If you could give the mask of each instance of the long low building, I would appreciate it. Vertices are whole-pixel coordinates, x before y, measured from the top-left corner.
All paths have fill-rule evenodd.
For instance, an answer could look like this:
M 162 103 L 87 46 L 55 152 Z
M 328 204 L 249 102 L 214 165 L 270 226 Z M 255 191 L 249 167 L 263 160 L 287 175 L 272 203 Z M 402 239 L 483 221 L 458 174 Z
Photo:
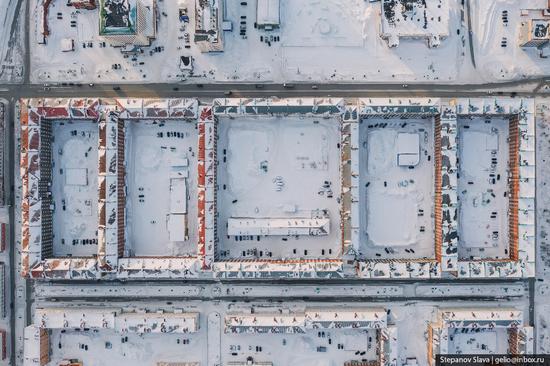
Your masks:
M 121 333 L 131 332 L 140 334 L 149 333 L 193 333 L 199 330 L 199 313 L 176 312 L 172 313 L 156 312 L 124 312 L 120 309 L 112 308 L 42 308 L 35 311 L 36 326 L 46 329 L 112 329 Z
M 144 336 L 185 335 L 194 334 L 199 331 L 199 313 L 178 311 L 168 312 L 159 311 L 155 312 L 143 311 L 136 311 L 130 312 L 117 308 L 85 307 L 87 308 L 38 308 L 34 314 L 35 323 L 25 328 L 24 335 L 24 366 L 43 366 L 51 362 L 60 362 L 59 365 L 65 365 L 65 361 L 70 361 L 67 365 L 82 365 L 78 359 L 71 357 L 60 361 L 58 355 L 51 351 L 54 347 L 52 342 L 56 342 L 55 349 L 62 350 L 62 334 L 71 334 L 70 338 L 87 337 L 91 334 L 102 332 L 109 335 L 109 339 L 115 338 L 123 341 L 130 335 Z M 178 363 L 164 363 L 160 362 L 159 365 L 175 365 L 200 366 L 200 362 Z M 106 339 L 101 343 L 106 350 L 114 346 Z M 81 348 L 89 346 L 80 344 Z M 76 360 L 75 364 L 70 360 Z
M 232 217 L 228 219 L 228 235 L 233 236 L 255 235 L 266 236 L 278 236 L 301 235 L 313 236 L 324 235 L 328 235 L 330 231 L 330 218 L 241 218 Z
M 307 309 L 302 313 L 295 313 L 291 312 L 283 313 L 265 313 L 261 312 L 248 314 L 232 314 L 225 317 L 225 332 L 228 333 L 269 333 L 273 331 L 277 332 L 281 331 L 290 333 L 303 332 L 307 329 L 354 328 L 361 328 L 382 329 L 387 327 L 387 317 L 385 309 L 319 309 Z

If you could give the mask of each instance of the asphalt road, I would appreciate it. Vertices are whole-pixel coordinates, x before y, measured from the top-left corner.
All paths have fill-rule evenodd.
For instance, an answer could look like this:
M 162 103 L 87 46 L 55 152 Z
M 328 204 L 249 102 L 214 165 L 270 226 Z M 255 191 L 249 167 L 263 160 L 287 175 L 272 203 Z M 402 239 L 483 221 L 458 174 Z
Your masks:
M 471 60 L 473 67 L 476 68 L 475 55 L 473 43 L 473 33 L 471 21 L 472 20 L 471 11 L 471 7 L 470 0 L 466 0 L 467 16 L 468 33 L 469 41 L 469 48 Z
M 58 84 L 24 84 L 0 85 L 0 96 L 9 100 L 28 97 L 36 98 L 45 97 L 126 97 L 149 98 L 184 97 L 213 98 L 228 97 L 343 97 L 351 98 L 360 97 L 476 97 L 500 94 L 509 95 L 513 93 L 520 96 L 549 95 L 541 92 L 541 87 L 550 83 L 550 78 L 536 78 L 527 80 L 508 82 L 484 84 L 412 84 L 350 83 L 317 84 L 310 83 L 276 84 L 229 83 L 205 84 L 162 83 L 152 84 L 96 84 L 92 86 L 85 84 L 62 85 Z

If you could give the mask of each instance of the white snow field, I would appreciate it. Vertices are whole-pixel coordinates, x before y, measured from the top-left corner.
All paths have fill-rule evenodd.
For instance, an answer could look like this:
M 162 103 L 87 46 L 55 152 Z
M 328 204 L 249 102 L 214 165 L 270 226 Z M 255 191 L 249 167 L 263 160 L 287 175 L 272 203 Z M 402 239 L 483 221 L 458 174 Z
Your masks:
M 268 31 L 253 27 L 256 20 L 256 0 L 223 2 L 223 19 L 232 23 L 233 31 L 223 31 L 223 52 L 203 53 L 193 41 L 195 25 L 195 0 L 157 1 L 157 35 L 151 46 L 126 57 L 98 33 L 99 10 L 76 10 L 62 2 L 52 2 L 47 16 L 50 33 L 45 44 L 40 44 L 41 0 L 30 0 L 31 81 L 36 82 L 164 82 L 185 80 L 192 82 L 232 81 L 261 82 L 306 81 L 323 82 L 454 82 L 459 83 L 518 79 L 524 76 L 541 76 L 550 72 L 550 66 L 533 50 L 521 50 L 516 41 L 519 32 L 520 10 L 524 7 L 536 8 L 542 2 L 534 0 L 518 2 L 507 0 L 473 1 L 474 55 L 479 68 L 473 68 L 469 48 L 467 23 L 461 19 L 463 11 L 460 1 L 446 2 L 442 9 L 432 9 L 434 16 L 428 19 L 428 30 L 418 35 L 418 26 L 383 30 L 396 37 L 401 33 L 418 36 L 420 38 L 400 37 L 398 47 L 390 47 L 382 35 L 383 12 L 381 3 L 361 0 L 280 0 L 280 28 Z M 432 32 L 445 35 L 438 47 L 428 47 L 427 37 Z M 510 25 L 504 28 L 500 23 L 499 9 L 508 9 Z M 179 21 L 179 8 L 188 8 L 189 23 Z M 74 40 L 74 51 L 62 52 L 63 40 Z M 192 58 L 192 68 L 182 67 L 181 56 Z M 500 40 L 505 33 L 510 45 L 506 48 L 500 47 Z
M 55 209 L 53 215 L 54 240 L 53 251 L 53 257 L 84 256 L 91 257 L 97 253 L 98 201 L 98 130 L 97 123 L 93 121 L 74 121 L 68 122 L 52 121 L 53 138 L 51 146 L 52 162 L 52 195 Z
M 376 329 L 310 329 L 306 333 L 284 334 L 238 334 L 222 338 L 222 349 L 237 350 L 241 352 L 225 353 L 224 365 L 251 357 L 256 362 L 275 362 L 272 364 L 288 365 L 297 364 L 309 366 L 322 366 L 343 365 L 347 361 L 357 359 L 376 360 L 377 344 Z
M 341 253 L 340 203 L 341 186 L 340 157 L 340 122 L 335 118 L 291 117 L 247 117 L 243 119 L 230 119 L 225 117 L 219 118 L 217 155 L 219 163 L 217 170 L 218 230 L 219 236 L 218 255 L 220 259 L 239 258 L 286 259 L 291 258 L 337 258 Z M 293 221 L 299 219 L 320 218 L 329 219 L 328 233 L 324 235 L 228 235 L 228 222 L 229 218 L 278 219 Z
M 491 329 L 480 329 L 454 328 L 449 331 L 449 341 L 450 346 L 449 351 L 450 354 L 504 354 L 509 353 L 509 347 L 508 342 L 509 340 L 508 329 L 503 328 Z
M 433 217 L 434 197 L 434 146 L 433 117 L 424 119 L 416 118 L 405 119 L 393 118 L 370 118 L 362 120 L 359 129 L 360 147 L 360 200 L 362 204 L 360 209 L 362 238 L 359 250 L 359 256 L 364 259 L 393 258 L 414 259 L 413 258 L 434 258 L 434 221 Z
M 524 0 L 520 1 L 508 0 L 479 0 L 471 1 L 473 41 L 478 75 L 485 80 L 508 80 L 519 79 L 536 75 L 548 75 L 550 71 L 550 62 L 543 58 L 539 57 L 539 51 L 536 47 L 526 48 L 519 47 L 519 41 L 522 23 L 527 21 L 522 14 L 522 10 L 530 10 L 536 13 L 535 20 L 542 17 L 542 9 L 548 8 L 548 0 Z M 502 47 L 503 39 L 507 41 L 507 47 Z M 506 18 L 506 22 L 502 19 Z
M 206 357 L 206 344 L 205 333 L 174 334 L 158 333 L 150 333 L 138 334 L 130 332 L 126 333 L 120 333 L 110 329 L 98 331 L 64 330 L 55 329 L 50 336 L 51 348 L 52 352 L 48 366 L 62 365 L 61 361 L 69 359 L 76 359 L 81 361 L 83 365 L 90 366 L 119 365 L 150 366 L 150 365 L 163 365 L 156 362 L 178 362 L 184 358 L 189 362 L 199 362 Z
M 491 259 L 508 258 L 508 176 L 509 154 L 508 142 L 509 130 L 509 120 L 505 118 L 495 118 L 473 117 L 473 118 L 458 118 L 458 130 L 459 168 L 458 191 L 460 223 L 459 228 L 459 258 L 463 259 L 480 258 Z
M 196 123 L 183 120 L 168 120 L 164 121 L 152 120 L 130 120 L 126 122 L 127 206 L 127 225 L 128 239 L 126 244 L 131 256 L 184 256 L 196 254 L 198 236 L 197 219 L 197 156 L 198 136 Z

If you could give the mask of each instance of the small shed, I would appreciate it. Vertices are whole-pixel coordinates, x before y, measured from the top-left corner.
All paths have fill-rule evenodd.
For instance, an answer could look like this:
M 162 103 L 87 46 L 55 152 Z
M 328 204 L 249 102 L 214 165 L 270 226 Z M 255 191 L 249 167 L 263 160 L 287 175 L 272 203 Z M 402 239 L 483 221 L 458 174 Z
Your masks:
M 70 52 L 74 51 L 74 40 L 69 38 L 65 38 L 61 40 L 61 48 L 62 52 Z
M 397 137 L 397 162 L 399 166 L 415 166 L 419 163 L 420 157 L 420 137 L 418 133 L 399 133 Z

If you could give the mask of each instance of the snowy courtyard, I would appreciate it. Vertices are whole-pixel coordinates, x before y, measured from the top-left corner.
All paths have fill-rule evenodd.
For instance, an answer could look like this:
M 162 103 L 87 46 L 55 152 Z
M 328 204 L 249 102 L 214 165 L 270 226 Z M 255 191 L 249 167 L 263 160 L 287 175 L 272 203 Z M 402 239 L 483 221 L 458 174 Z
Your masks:
M 244 362 L 249 356 L 256 362 L 271 362 L 275 365 L 289 365 L 298 364 L 306 366 L 323 366 L 344 365 L 346 361 L 357 360 L 377 360 L 377 349 L 378 343 L 376 329 L 313 329 L 305 331 L 307 333 L 283 334 L 272 333 L 266 334 L 238 334 L 222 338 L 222 349 L 230 352 L 224 352 L 225 359 L 224 364 L 237 361 Z
M 479 319 L 438 329 L 434 329 L 447 307 L 436 301 L 392 302 L 383 308 L 373 308 L 371 303 L 360 301 L 354 303 L 336 302 L 320 306 L 318 302 L 289 301 L 275 306 L 273 302 L 245 301 L 175 301 L 173 307 L 199 313 L 199 317 L 196 331 L 184 332 L 160 332 L 158 327 L 177 324 L 165 319 L 154 312 L 137 314 L 126 330 L 125 313 L 120 313 L 114 318 L 115 328 L 101 328 L 102 320 L 108 323 L 111 318 L 92 315 L 97 309 L 91 308 L 81 319 L 88 325 L 95 325 L 90 329 L 78 329 L 80 312 L 75 313 L 75 306 L 64 308 L 65 316 L 54 316 L 54 308 L 44 317 L 35 317 L 35 325 L 43 319 L 50 332 L 48 343 L 51 350 L 49 366 L 57 366 L 61 360 L 75 359 L 87 366 L 98 366 L 130 363 L 137 366 L 156 366 L 247 365 L 249 360 L 254 365 L 288 366 L 297 364 L 312 366 L 372 365 L 359 363 L 379 361 L 381 345 L 386 360 L 393 360 L 398 365 L 428 365 L 429 346 L 438 347 L 439 343 L 445 344 L 445 350 L 452 354 L 506 353 L 513 342 L 510 333 L 527 326 L 528 302 L 521 300 L 503 299 L 489 302 L 463 301 L 459 307 L 452 307 L 457 313 L 478 315 Z M 516 314 L 517 322 L 514 326 L 486 326 L 492 312 L 496 318 Z M 161 305 L 168 320 L 173 306 L 158 301 L 138 302 L 133 304 L 146 304 L 152 310 Z M 429 326 L 442 337 L 435 340 L 428 337 Z M 37 340 L 29 339 L 26 344 L 37 347 Z M 123 311 L 129 310 L 128 303 L 121 301 Z M 72 325 L 63 327 L 64 321 Z M 49 324 L 56 324 L 54 328 L 49 328 Z M 417 363 L 407 363 L 408 359 Z
M 509 133 L 509 119 L 501 117 L 495 118 L 473 117 L 472 119 L 466 118 L 459 118 L 458 123 L 459 174 L 458 185 L 459 213 L 459 259 L 472 259 L 487 258 L 502 259 L 508 257 L 508 201 L 509 187 L 508 183 L 509 157 L 508 141 Z
M 485 329 L 453 328 L 449 330 L 449 350 L 451 354 L 504 354 L 509 353 L 508 345 L 509 339 L 508 329 L 504 328 Z
M 76 330 L 52 330 L 50 337 L 52 356 L 47 366 L 55 366 L 60 365 L 62 360 L 74 359 L 79 360 L 86 366 L 121 365 L 129 363 L 135 366 L 166 365 L 162 363 L 187 361 L 201 363 L 205 357 L 206 341 L 203 333 L 173 334 L 160 333 L 138 334 L 130 332 L 124 334 L 111 330 L 80 331 Z
M 341 186 L 340 161 L 340 123 L 336 118 L 326 119 L 306 117 L 246 117 L 246 119 L 231 120 L 227 118 L 219 118 L 217 156 L 218 161 L 217 180 L 218 233 L 220 240 L 217 253 L 219 259 L 240 258 L 282 259 L 295 258 L 337 258 L 341 253 L 340 203 Z
M 182 120 L 140 120 L 138 121 L 126 121 L 127 207 L 128 222 L 127 229 L 128 234 L 127 247 L 130 251 L 131 256 L 186 256 L 196 254 L 198 236 L 197 221 L 197 153 L 198 136 L 196 123 Z
M 97 123 L 90 121 L 73 121 L 69 122 L 51 121 L 53 134 L 51 142 L 52 166 L 52 196 L 54 204 L 53 221 L 54 234 L 53 245 L 53 257 L 90 257 L 97 254 L 98 240 L 97 230 L 98 222 L 98 128 Z
M 359 156 L 360 190 L 361 243 L 359 249 L 359 256 L 363 259 L 375 259 L 390 258 L 407 259 L 434 258 L 434 221 L 433 217 L 434 197 L 434 145 L 433 118 L 414 118 L 406 119 L 392 118 L 386 119 L 368 118 L 361 121 L 359 128 L 360 150 Z

